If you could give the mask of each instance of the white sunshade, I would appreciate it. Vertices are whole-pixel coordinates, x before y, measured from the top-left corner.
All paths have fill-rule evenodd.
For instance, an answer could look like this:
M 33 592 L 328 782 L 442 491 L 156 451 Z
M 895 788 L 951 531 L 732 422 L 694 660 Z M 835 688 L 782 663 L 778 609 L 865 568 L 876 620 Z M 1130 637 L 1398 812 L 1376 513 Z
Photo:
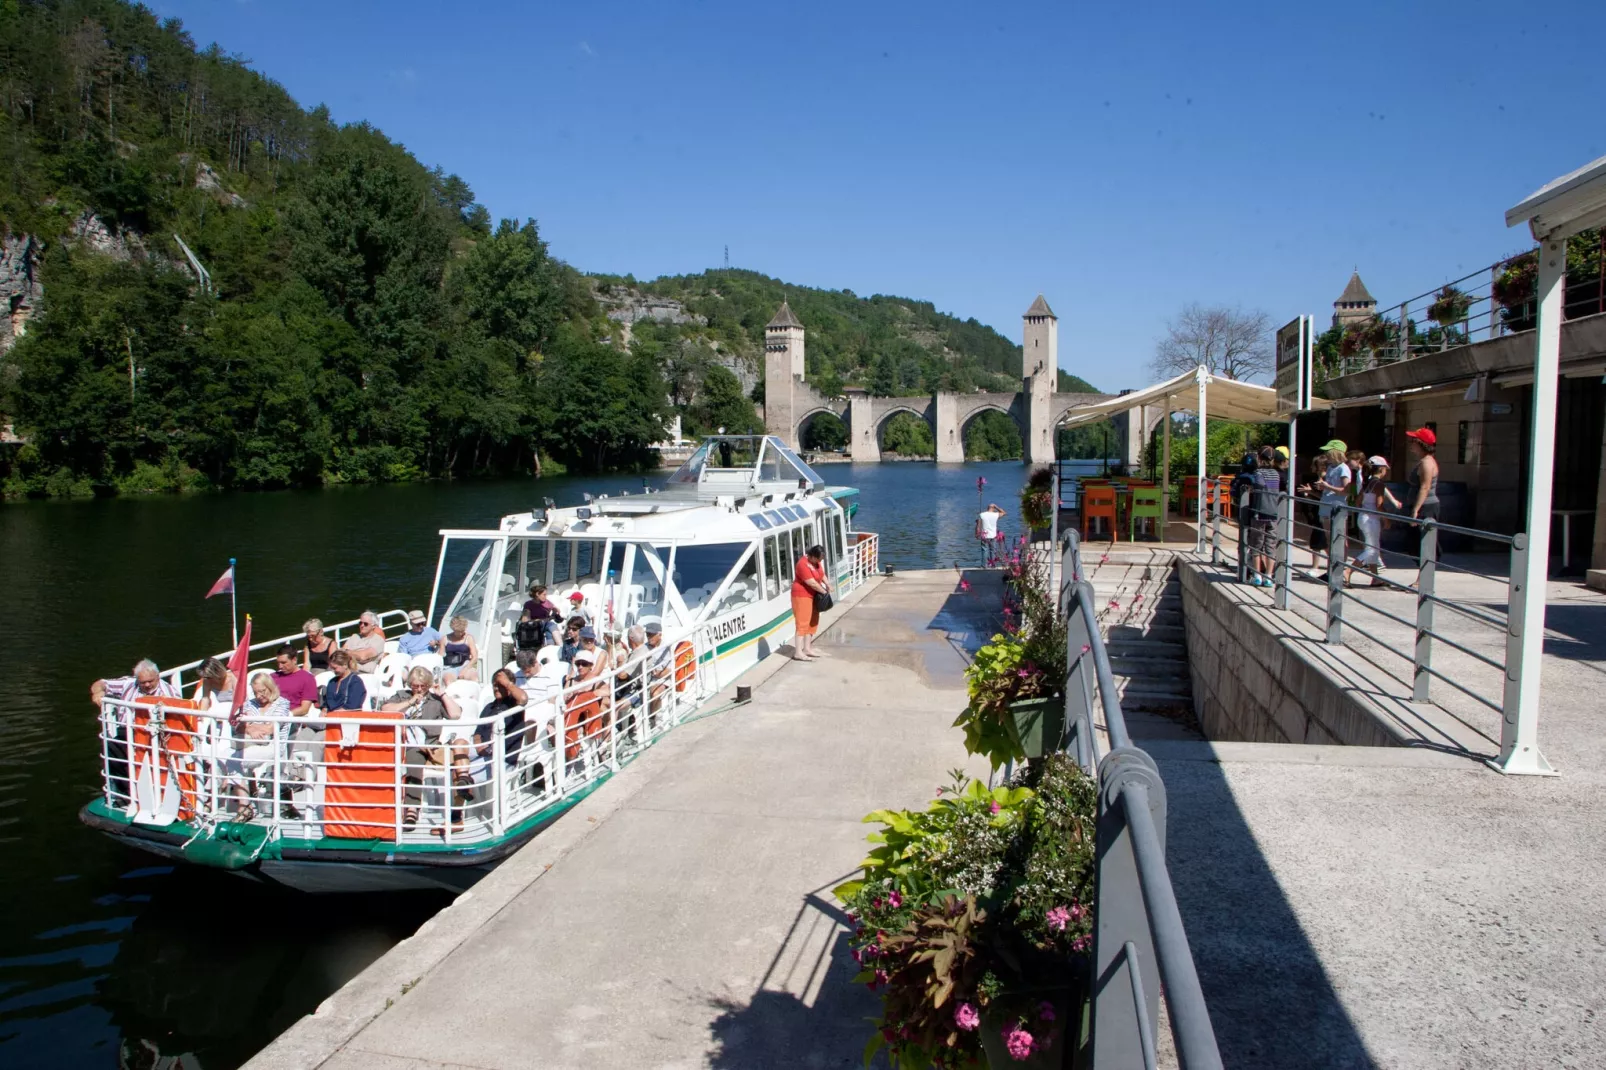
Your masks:
M 1072 426 L 1126 412 L 1139 406 L 1169 406 L 1171 411 L 1192 412 L 1197 410 L 1198 386 L 1194 369 L 1169 380 L 1098 403 L 1076 407 L 1068 411 L 1060 425 Z M 1275 389 L 1214 375 L 1208 381 L 1205 392 L 1206 418 L 1251 422 L 1287 421 L 1289 413 L 1279 411 Z M 1326 399 L 1312 398 L 1312 409 L 1329 409 L 1332 403 Z

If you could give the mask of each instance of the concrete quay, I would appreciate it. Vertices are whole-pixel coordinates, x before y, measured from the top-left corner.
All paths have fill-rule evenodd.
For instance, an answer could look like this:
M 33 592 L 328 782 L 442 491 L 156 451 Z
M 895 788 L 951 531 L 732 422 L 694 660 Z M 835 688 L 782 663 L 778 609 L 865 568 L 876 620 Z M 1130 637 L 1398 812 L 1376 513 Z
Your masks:
M 1227 582 L 1226 572 L 1183 562 L 1183 589 L 1195 614 L 1202 591 L 1211 590 L 1214 634 L 1192 656 L 1258 629 L 1274 629 L 1306 660 L 1303 668 L 1236 674 L 1235 713 L 1251 705 L 1252 678 L 1287 688 L 1322 675 L 1335 711 L 1371 711 L 1388 746 L 1301 745 L 1297 742 L 1145 743 L 1158 762 L 1168 790 L 1168 860 L 1225 1065 L 1254 1068 L 1600 1067 L 1606 1061 L 1606 702 L 1606 599 L 1578 584 L 1550 583 L 1539 741 L 1560 778 L 1503 777 L 1482 762 L 1498 751 L 1499 715 L 1437 680 L 1430 705 L 1410 702 L 1409 666 L 1383 647 L 1410 644 L 1412 630 L 1352 605 L 1346 615 L 1377 639 L 1351 632 L 1339 648 L 1321 643 L 1316 610 L 1275 611 L 1268 592 Z M 1434 664 L 1470 690 L 1499 702 L 1499 673 L 1441 643 Z M 1500 580 L 1440 572 L 1440 592 L 1486 610 L 1504 609 Z M 1434 629 L 1489 656 L 1499 656 L 1502 633 L 1442 609 Z M 1410 619 L 1415 599 L 1389 590 L 1348 591 L 1348 596 Z M 1303 582 L 1298 592 L 1320 601 L 1321 587 Z M 1277 706 L 1270 689 L 1256 701 L 1269 711 Z M 1267 733 L 1280 731 L 1275 715 L 1260 722 Z M 1236 618 L 1220 613 L 1226 599 L 1235 601 Z M 1249 657 L 1247 639 L 1227 657 Z M 1190 644 L 1202 626 L 1190 619 Z M 1206 714 L 1205 728 L 1225 729 Z
M 817 646 L 828 658 L 807 665 L 773 657 L 740 680 L 756 686 L 752 703 L 727 709 L 729 695 L 714 700 L 708 715 L 681 726 L 489 876 L 277 1039 L 248 1064 L 250 1070 L 419 1070 L 423 1068 L 772 1067 L 858 1067 L 878 1000 L 851 979 L 843 917 L 830 888 L 854 873 L 867 848 L 863 815 L 880 807 L 923 806 L 956 766 L 986 776 L 951 723 L 965 702 L 962 671 L 975 644 L 991 634 L 1000 602 L 997 574 L 970 573 L 971 591 L 958 591 L 959 572 L 939 569 L 874 580 L 829 614 Z

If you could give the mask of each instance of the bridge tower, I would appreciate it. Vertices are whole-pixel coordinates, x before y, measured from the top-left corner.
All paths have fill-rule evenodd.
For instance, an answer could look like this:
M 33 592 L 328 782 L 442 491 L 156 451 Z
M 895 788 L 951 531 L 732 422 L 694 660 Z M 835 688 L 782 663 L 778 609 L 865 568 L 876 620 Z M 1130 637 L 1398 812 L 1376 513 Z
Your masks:
M 1023 406 L 1026 426 L 1023 430 L 1024 461 L 1031 464 L 1048 463 L 1054 460 L 1054 428 L 1052 424 L 1052 398 L 1057 386 L 1058 363 L 1057 356 L 1057 318 L 1040 293 L 1023 316 Z
M 800 392 L 797 388 L 805 379 L 805 329 L 784 299 L 782 305 L 765 329 L 765 402 L 764 406 L 766 433 L 780 437 L 795 450 L 800 448 L 796 423 L 796 408 Z

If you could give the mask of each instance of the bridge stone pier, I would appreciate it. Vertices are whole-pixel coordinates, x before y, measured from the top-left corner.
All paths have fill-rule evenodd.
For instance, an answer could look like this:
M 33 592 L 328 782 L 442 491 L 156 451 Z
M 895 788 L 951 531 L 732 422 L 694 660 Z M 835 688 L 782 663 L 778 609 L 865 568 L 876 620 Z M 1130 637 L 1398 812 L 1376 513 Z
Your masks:
M 944 393 L 907 397 L 873 397 L 858 392 L 842 398 L 824 398 L 806 380 L 804 355 L 806 342 L 804 327 L 785 302 L 766 328 L 766 381 L 765 420 L 767 433 L 779 436 L 800 450 L 803 429 L 811 419 L 828 412 L 843 421 L 848 430 L 848 450 L 856 462 L 881 461 L 881 436 L 885 423 L 898 412 L 907 412 L 925 421 L 931 429 L 938 463 L 960 463 L 965 459 L 964 434 L 971 420 L 984 411 L 998 411 L 1010 416 L 1021 433 L 1024 461 L 1035 464 L 1054 460 L 1054 430 L 1073 408 L 1107 400 L 1111 395 L 1057 392 L 1057 318 L 1040 294 L 1023 317 L 1023 389 L 1014 393 Z M 1123 455 L 1132 463 L 1141 456 L 1143 437 L 1122 430 Z M 1148 429 L 1159 421 L 1161 413 L 1134 413 L 1117 424 Z

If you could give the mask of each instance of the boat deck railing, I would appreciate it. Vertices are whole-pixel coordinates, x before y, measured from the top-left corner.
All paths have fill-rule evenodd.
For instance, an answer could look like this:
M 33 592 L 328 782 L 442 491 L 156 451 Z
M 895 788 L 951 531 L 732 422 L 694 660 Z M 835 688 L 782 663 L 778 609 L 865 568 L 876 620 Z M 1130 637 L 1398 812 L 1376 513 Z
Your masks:
M 848 585 L 842 590 L 844 594 L 865 582 L 880 571 L 879 550 L 879 537 L 876 533 L 857 531 L 846 532 L 848 541 Z
M 1094 590 L 1083 573 L 1078 532 L 1063 535 L 1058 605 L 1068 624 L 1066 715 L 1068 750 L 1099 785 L 1091 1066 L 1096 1069 L 1157 1066 L 1155 1039 L 1161 991 L 1165 994 L 1179 1065 L 1190 1070 L 1207 1070 L 1223 1066 L 1165 859 L 1166 793 L 1157 765 L 1148 753 L 1133 744 L 1127 729 L 1096 612 Z M 1101 758 L 1095 729 L 1100 714 L 1110 746 Z
M 108 809 L 141 826 L 179 829 L 198 838 L 225 824 L 267 827 L 268 839 L 308 846 L 366 846 L 362 841 L 462 847 L 498 840 L 544 810 L 584 792 L 694 713 L 721 686 L 706 629 L 700 626 L 671 635 L 589 680 L 563 684 L 564 666 L 551 646 L 539 673 L 524 684 L 526 704 L 486 713 L 495 692 L 487 682 L 457 680 L 431 690 L 453 701 L 458 717 L 417 719 L 419 704 L 403 687 L 393 695 L 371 696 L 366 704 L 381 708 L 328 714 L 262 716 L 245 709 L 232 725 L 227 704 L 201 709 L 195 700 L 150 697 L 102 701 L 100 733 L 103 799 Z M 369 675 L 364 685 L 378 689 L 380 683 Z

